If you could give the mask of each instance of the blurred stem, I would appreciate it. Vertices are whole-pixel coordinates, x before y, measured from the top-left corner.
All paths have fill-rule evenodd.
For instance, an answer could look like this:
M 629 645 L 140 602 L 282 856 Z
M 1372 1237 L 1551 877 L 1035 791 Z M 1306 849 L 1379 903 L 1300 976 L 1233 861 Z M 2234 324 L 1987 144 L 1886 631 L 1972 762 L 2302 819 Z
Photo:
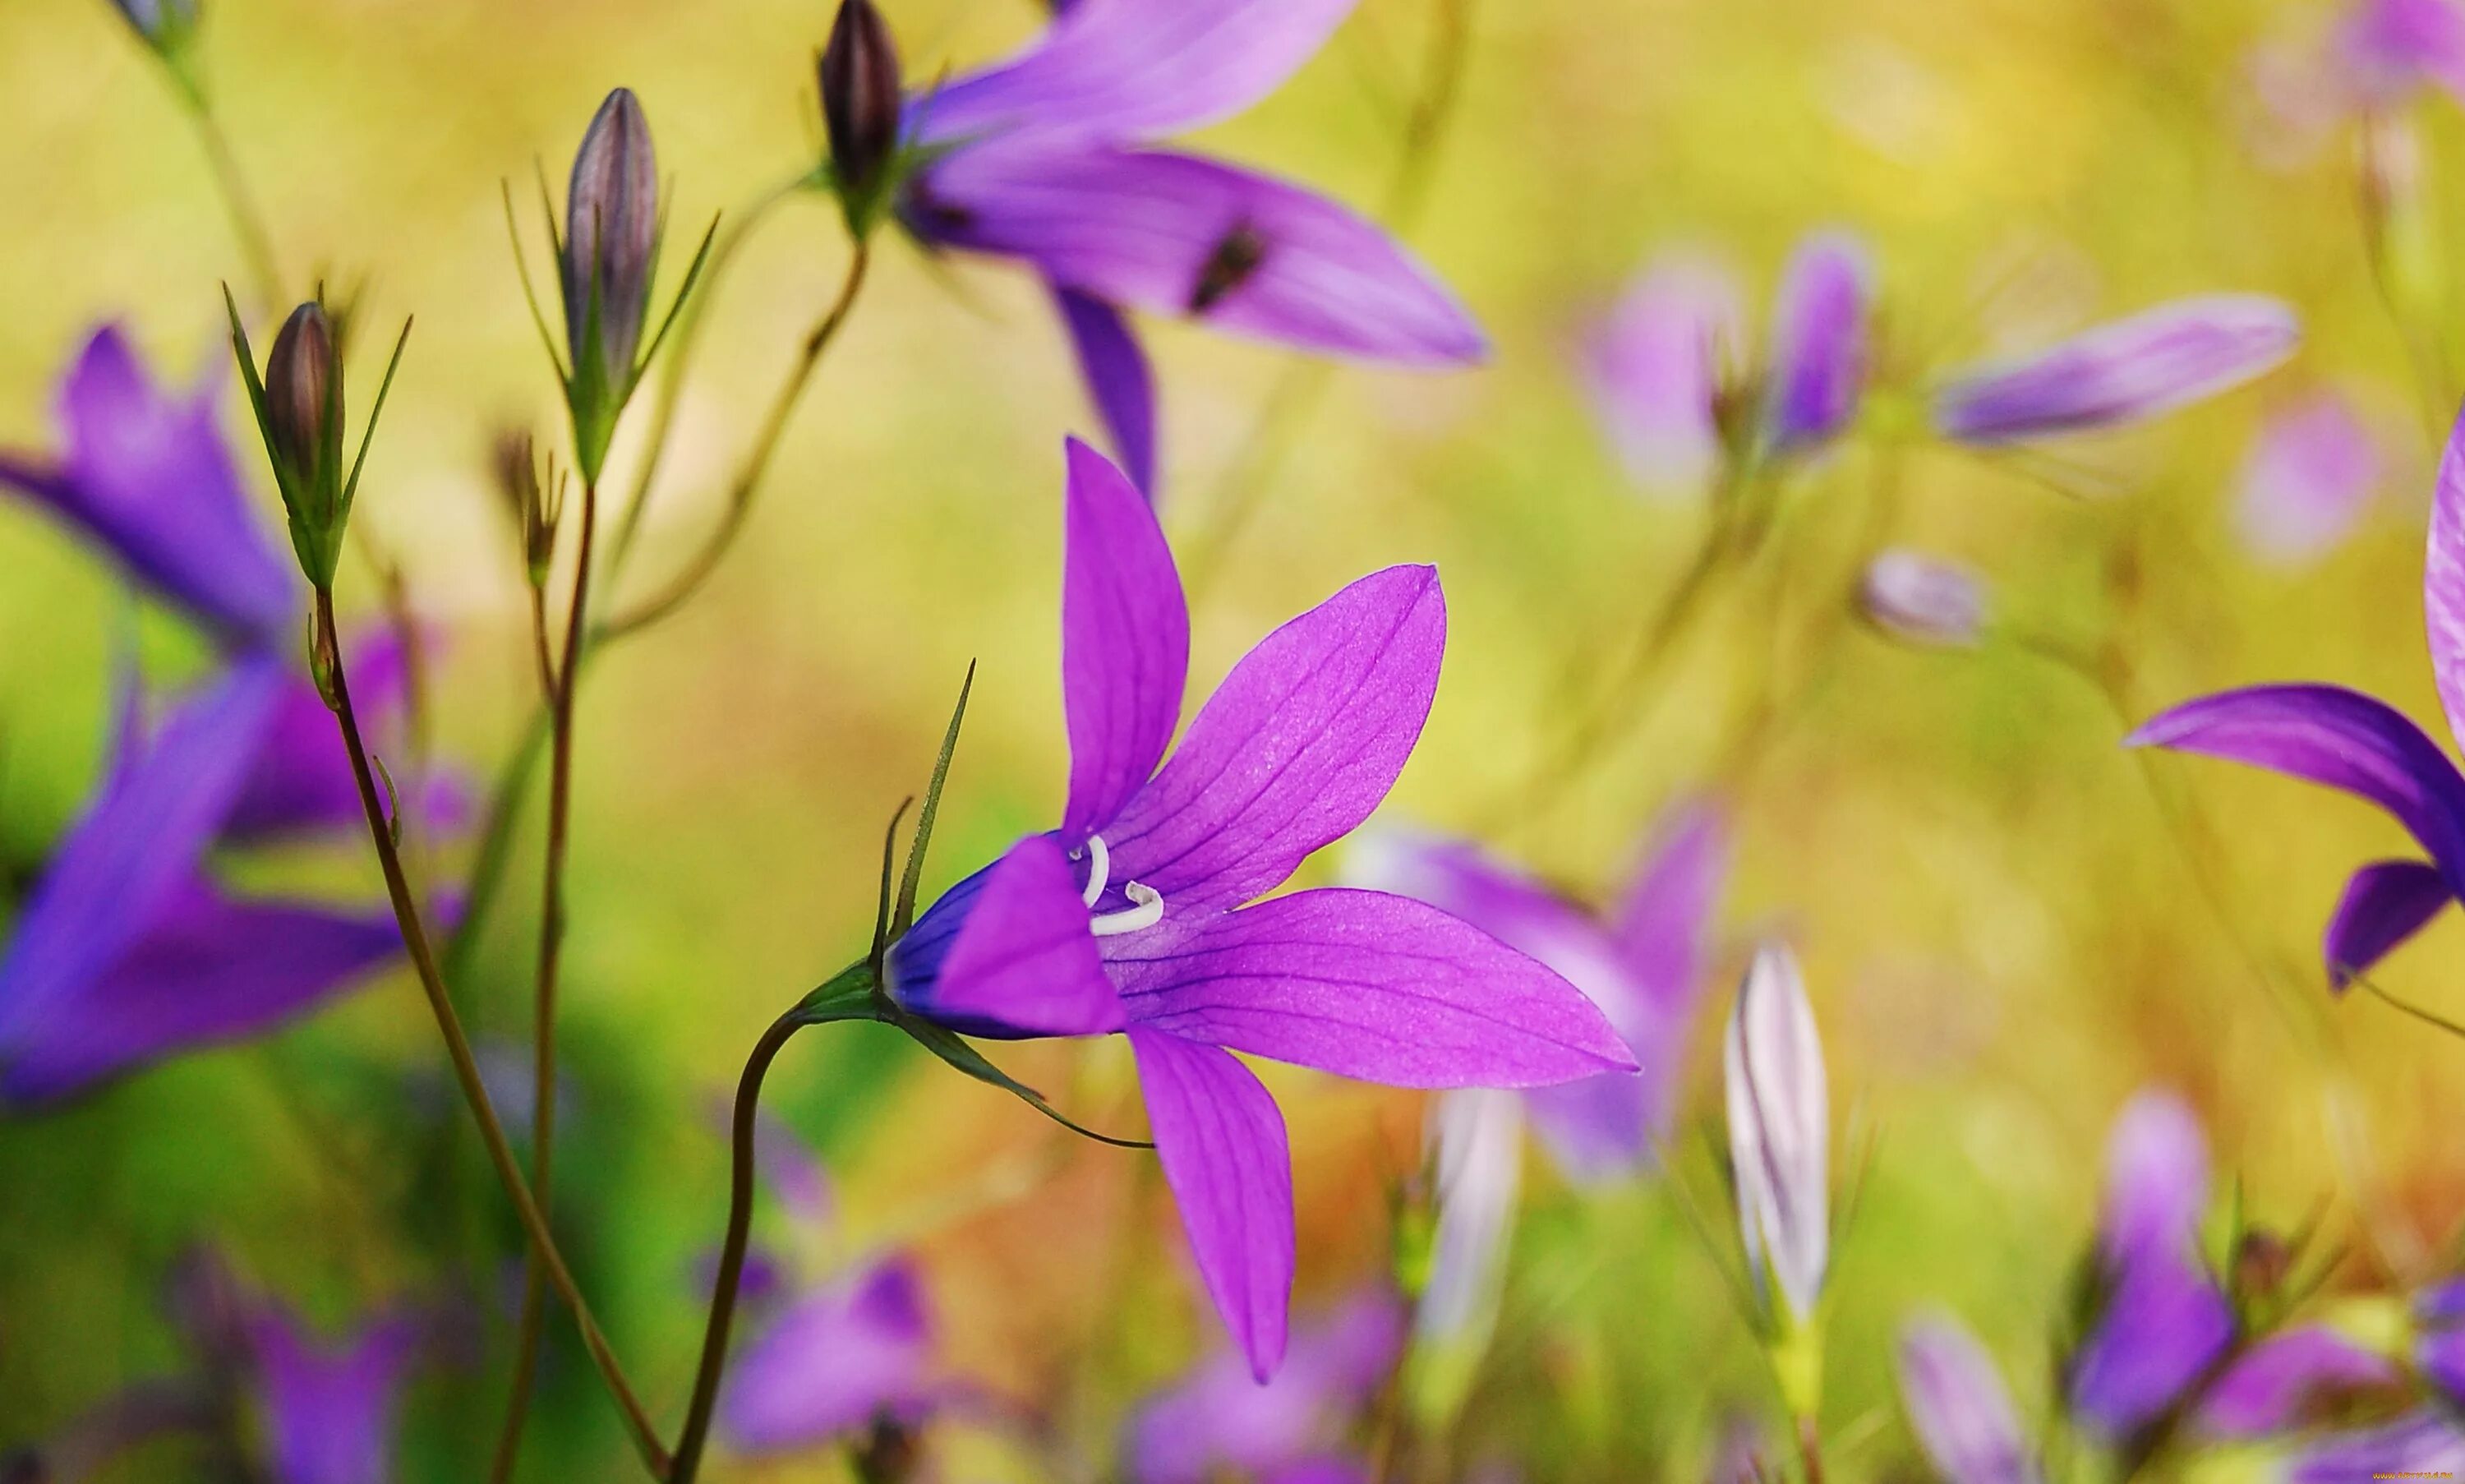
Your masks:
M 1206 505 L 1208 516 L 1182 563 L 1186 585 L 1195 604 L 1220 569 L 1226 553 L 1247 528 L 1264 488 L 1274 480 L 1333 377 L 1332 365 L 1311 360 L 1288 366 L 1272 388 L 1250 432 L 1218 479 Z M 1401 148 L 1381 214 L 1389 233 L 1407 233 L 1422 212 L 1461 97 L 1461 82 L 1468 64 L 1475 0 L 1437 0 L 1424 83 L 1406 117 Z
M 655 1475 L 664 1473 L 668 1456 L 563 1257 L 542 1210 L 533 1198 L 484 1086 L 476 1060 L 436 963 L 416 899 L 411 891 L 385 803 L 381 797 L 351 700 L 334 618 L 331 589 L 321 586 L 314 592 L 315 643 L 320 654 L 330 706 L 337 719 L 374 848 L 405 945 L 442 1036 L 460 1090 L 472 1112 L 500 1180 L 550 1282 L 573 1313 L 586 1348 L 622 1411 L 636 1451 Z
M 1807 1484 L 1824 1484 L 1825 1472 L 1819 1429 L 1814 1418 L 1802 1416 L 1796 1420 L 1797 1446 Z
M 576 563 L 561 664 L 550 679 L 553 687 L 548 809 L 534 989 L 534 1078 L 532 1193 L 543 1213 L 551 1210 L 557 1073 L 556 1010 L 566 922 L 565 869 L 568 847 L 575 695 L 580 652 L 587 622 L 596 521 L 596 483 L 584 482 Z M 526 1262 L 517 1354 L 508 1405 L 492 1473 L 500 1482 L 512 1477 L 534 1383 L 544 1322 L 545 1293 L 536 1256 Z
M 675 343 L 664 364 L 653 409 L 653 420 L 633 489 L 611 542 L 609 560 L 611 576 L 623 568 L 635 544 L 661 464 L 668 451 L 689 365 L 722 277 L 743 246 L 774 209 L 809 184 L 810 174 L 801 174 L 756 196 L 731 219 L 715 242 L 702 271 L 700 291 L 688 301 L 675 332 Z
M 837 297 L 806 340 L 800 354 L 781 388 L 729 493 L 720 522 L 686 565 L 649 598 L 611 617 L 601 637 L 613 639 L 655 624 L 690 599 L 712 574 L 739 537 L 772 457 L 811 378 L 844 323 L 865 280 L 870 259 L 870 241 L 857 241 Z
M 200 80 L 187 65 L 168 63 L 175 94 L 189 118 L 207 160 L 213 182 L 260 299 L 269 311 L 279 307 L 283 300 L 283 281 L 263 216 Z
M 668 1484 L 690 1484 L 696 1478 L 718 1394 L 747 1249 L 755 1177 L 756 1120 L 763 1083 L 777 1055 L 793 1034 L 809 1023 L 800 1005 L 775 1020 L 759 1039 L 742 1074 L 732 1114 L 730 1203 L 727 1224 L 693 1395 L 668 1476 Z
M 2396 995 L 2383 987 L 2367 975 L 2356 974 L 2353 980 L 2375 998 L 2394 1009 L 2449 1035 L 2465 1038 L 2465 1026 Z

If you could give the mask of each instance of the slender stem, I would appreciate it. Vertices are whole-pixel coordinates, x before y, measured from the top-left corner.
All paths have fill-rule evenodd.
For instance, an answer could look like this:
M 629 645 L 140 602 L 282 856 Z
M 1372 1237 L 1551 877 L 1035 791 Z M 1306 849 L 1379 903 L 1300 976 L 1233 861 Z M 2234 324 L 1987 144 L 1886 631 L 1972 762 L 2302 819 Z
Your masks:
M 548 677 L 553 698 L 548 808 L 534 994 L 534 1096 L 531 1189 L 542 1211 L 551 1210 L 557 1070 L 556 1009 L 566 921 L 564 879 L 569 834 L 575 694 L 579 656 L 586 629 L 596 521 L 596 484 L 583 484 L 576 565 L 561 663 Z M 501 1482 L 512 1475 L 531 1397 L 544 1317 L 545 1294 L 537 1260 L 526 1263 L 515 1371 L 492 1476 Z M 544 663 L 545 636 L 544 626 L 540 635 Z
M 806 340 L 799 356 L 779 391 L 729 494 L 721 521 L 687 564 L 649 598 L 611 617 L 603 635 L 611 639 L 657 623 L 694 595 L 725 557 L 743 527 L 771 460 L 812 373 L 846 321 L 864 281 L 870 259 L 870 243 L 857 241 L 837 297 Z
M 704 1340 L 692 1399 L 667 1479 L 669 1484 L 690 1484 L 696 1478 L 722 1377 L 747 1248 L 755 1178 L 756 1119 L 762 1085 L 773 1061 L 790 1037 L 807 1023 L 799 1009 L 792 1009 L 770 1025 L 757 1043 L 744 1070 L 734 1104 L 729 1213 Z
M 173 88 L 189 116 L 210 166 L 210 170 L 258 294 L 268 308 L 279 307 L 283 299 L 283 281 L 263 216 L 202 86 L 183 67 L 172 67 Z
M 2465 1039 L 2465 1026 L 2390 992 L 2366 975 L 2356 975 L 2354 981 L 2374 997 L 2389 1007 L 2420 1022 L 2454 1036 Z
M 353 708 L 335 624 L 330 588 L 315 588 L 316 641 L 326 667 L 330 696 L 373 844 L 406 948 L 438 1026 L 460 1090 L 470 1107 L 499 1178 L 549 1280 L 573 1314 L 588 1352 L 623 1413 L 637 1451 L 655 1475 L 664 1473 L 668 1456 L 563 1257 L 539 1205 L 534 1200 L 485 1088 L 469 1043 L 439 971 L 417 902 L 411 893 Z
M 1816 1421 L 1810 1417 L 1802 1417 L 1797 1420 L 1796 1428 L 1798 1450 L 1803 1469 L 1806 1484 L 1824 1484 L 1825 1471 L 1820 1435 Z

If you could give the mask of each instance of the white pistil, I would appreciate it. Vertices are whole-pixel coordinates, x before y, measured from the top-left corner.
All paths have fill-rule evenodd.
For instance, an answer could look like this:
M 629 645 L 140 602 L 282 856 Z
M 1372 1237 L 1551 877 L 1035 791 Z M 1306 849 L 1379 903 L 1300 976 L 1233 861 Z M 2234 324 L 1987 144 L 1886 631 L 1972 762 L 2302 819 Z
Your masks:
M 1097 937 L 1120 936 L 1152 926 L 1160 921 L 1165 912 L 1165 902 L 1160 893 L 1142 883 L 1133 881 L 1124 885 L 1124 895 L 1134 905 L 1126 910 L 1091 918 L 1090 930 Z
M 1088 879 L 1082 891 L 1082 900 L 1091 909 L 1101 897 L 1109 882 L 1109 849 L 1099 835 L 1090 834 L 1083 849 L 1092 858 Z

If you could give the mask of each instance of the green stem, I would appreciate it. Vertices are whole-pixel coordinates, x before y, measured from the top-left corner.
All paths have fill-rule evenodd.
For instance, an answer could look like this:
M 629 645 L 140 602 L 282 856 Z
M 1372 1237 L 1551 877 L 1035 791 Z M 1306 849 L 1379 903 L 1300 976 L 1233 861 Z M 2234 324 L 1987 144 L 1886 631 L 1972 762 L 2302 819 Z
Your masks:
M 583 485 L 576 568 L 561 662 L 554 675 L 548 809 L 534 993 L 534 1085 L 532 1192 L 543 1212 L 551 1209 L 557 1073 L 556 1011 L 566 921 L 565 871 L 568 844 L 576 678 L 588 610 L 596 521 L 596 485 Z M 545 1293 L 537 1260 L 526 1263 L 515 1372 L 492 1476 L 500 1482 L 512 1477 L 531 1397 L 544 1324 Z
M 533 1198 L 484 1086 L 474 1054 L 438 968 L 416 900 L 411 889 L 349 695 L 329 588 L 319 586 L 314 591 L 315 641 L 325 669 L 331 707 L 336 715 L 375 851 L 406 948 L 442 1036 L 461 1093 L 470 1107 L 496 1172 L 552 1286 L 573 1313 L 587 1350 L 622 1412 L 636 1450 L 655 1476 L 663 1473 L 669 1457 L 564 1259 L 543 1212 Z
M 283 300 L 283 282 L 264 218 L 202 86 L 184 67 L 171 68 L 174 91 L 190 118 L 240 250 L 266 308 L 278 308 Z

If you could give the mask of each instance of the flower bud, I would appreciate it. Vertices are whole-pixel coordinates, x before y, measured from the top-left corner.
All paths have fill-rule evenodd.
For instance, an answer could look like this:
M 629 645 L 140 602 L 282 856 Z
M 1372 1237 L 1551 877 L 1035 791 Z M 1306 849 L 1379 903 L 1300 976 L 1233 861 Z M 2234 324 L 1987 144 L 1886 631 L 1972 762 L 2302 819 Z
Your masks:
M 595 116 L 577 153 L 570 177 L 562 277 L 572 373 L 578 386 L 588 386 L 594 397 L 590 405 L 613 424 L 615 408 L 632 388 L 646 319 L 660 230 L 656 161 L 647 121 L 633 92 L 620 87 L 610 94 Z
M 168 53 L 186 38 L 197 23 L 198 0 L 112 0 L 113 6 L 147 44 L 159 52 Z
M 1824 1286 L 1829 1246 L 1829 1103 L 1826 1073 L 1816 1026 L 1794 957 L 1786 947 L 1772 944 L 1758 951 L 1737 997 L 1725 1034 L 1723 1055 L 1726 1107 L 1738 1211 L 1748 1267 L 1767 1298 L 1776 1288 L 1789 1329 L 1801 1327 L 1811 1318 Z
M 520 538 L 527 578 L 534 587 L 544 587 L 551 565 L 563 502 L 563 486 L 552 460 L 544 476 L 536 459 L 532 435 L 526 431 L 510 431 L 500 437 L 496 450 L 496 473 L 500 493 Z
M 1987 620 L 1987 598 L 1982 584 L 1972 572 L 1907 547 L 1883 550 L 1869 564 L 1860 586 L 1859 600 L 1864 616 L 1889 634 L 1911 643 L 1931 647 L 1965 648 L 1976 646 Z
M 901 74 L 895 44 L 887 25 L 870 0 L 843 0 L 818 65 L 818 83 L 833 172 L 852 231 L 862 236 L 882 195 L 881 188 L 897 151 L 901 121 Z
M 1934 420 L 1944 436 L 1975 446 L 1993 447 L 2037 437 L 2105 430 L 2140 422 L 2233 388 L 2269 371 L 2291 356 L 2299 341 L 2298 323 L 2287 304 L 2257 295 L 2218 294 L 2186 299 L 2095 328 L 2023 360 L 1964 370 L 1935 398 Z
M 1947 1317 L 1930 1317 L 1910 1322 L 1901 1331 L 1899 1364 L 1901 1396 L 1914 1431 L 1941 1478 L 1963 1484 L 2031 1484 L 2043 1476 L 2026 1443 L 2019 1419 L 2000 1372 L 1988 1355 L 1965 1327 Z
M 341 376 L 336 357 L 332 324 L 322 305 L 310 301 L 296 308 L 278 334 L 264 372 L 268 434 L 273 454 L 296 488 L 310 492 L 322 491 L 332 454 L 339 440 Z

